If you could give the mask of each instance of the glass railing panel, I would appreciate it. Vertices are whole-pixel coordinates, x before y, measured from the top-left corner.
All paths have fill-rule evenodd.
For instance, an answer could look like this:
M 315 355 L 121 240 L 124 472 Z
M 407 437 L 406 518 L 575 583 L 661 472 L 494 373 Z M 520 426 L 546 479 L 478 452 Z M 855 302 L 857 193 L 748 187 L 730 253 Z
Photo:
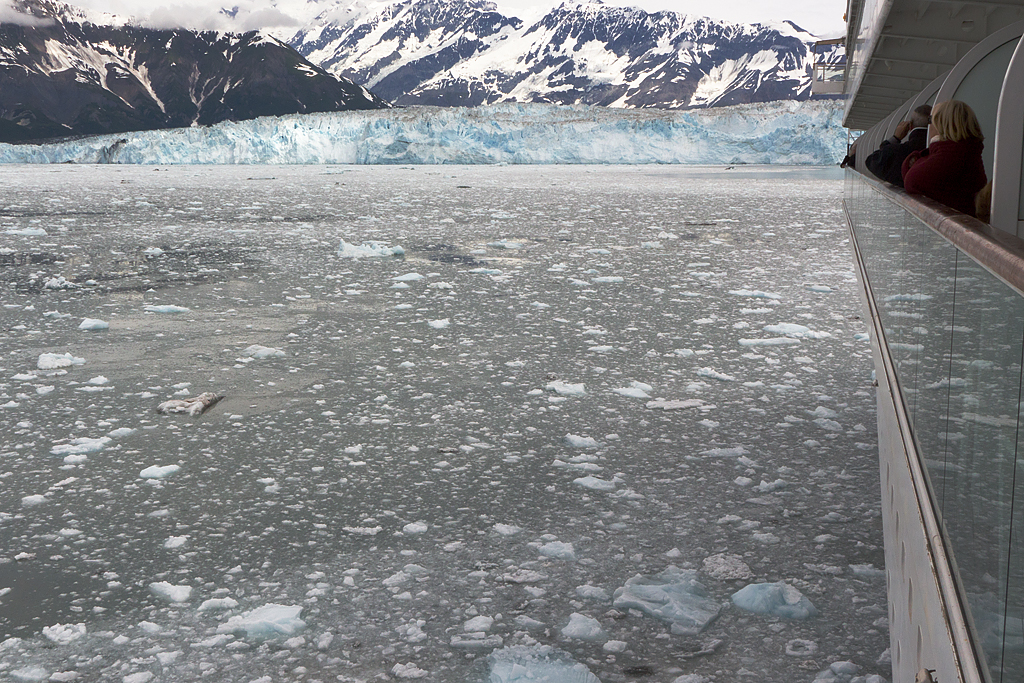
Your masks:
M 1001 678 L 993 675 L 993 679 L 1000 683 L 1020 680 L 1020 672 L 1024 672 L 1024 458 L 1018 457 L 1015 464 L 1014 497 L 1011 524 L 1009 559 L 1007 574 L 1007 588 L 1004 603 L 1004 617 L 999 637 L 995 639 L 1001 643 Z M 1018 454 L 1023 445 L 1018 433 Z M 1019 425 L 1023 416 L 1018 412 Z M 996 662 L 995 658 L 990 656 L 991 661 Z
M 1021 384 L 1022 341 L 1024 337 L 1024 298 L 963 254 L 958 261 L 956 284 L 956 306 L 952 322 L 951 365 L 949 379 L 949 420 L 944 494 L 940 506 L 945 533 L 956 561 L 981 644 L 995 680 L 1001 679 L 1012 513 L 1014 496 Z

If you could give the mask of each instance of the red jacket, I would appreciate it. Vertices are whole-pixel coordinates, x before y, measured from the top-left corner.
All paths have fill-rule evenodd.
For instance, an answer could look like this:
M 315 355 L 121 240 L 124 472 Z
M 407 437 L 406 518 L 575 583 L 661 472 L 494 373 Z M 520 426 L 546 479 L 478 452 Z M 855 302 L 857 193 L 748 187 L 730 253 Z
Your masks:
M 974 196 L 988 183 L 982 159 L 983 142 L 973 138 L 961 142 L 943 141 L 933 141 L 926 150 L 912 153 L 903 163 L 902 170 L 905 189 L 909 192 L 924 195 L 960 212 L 975 216 Z

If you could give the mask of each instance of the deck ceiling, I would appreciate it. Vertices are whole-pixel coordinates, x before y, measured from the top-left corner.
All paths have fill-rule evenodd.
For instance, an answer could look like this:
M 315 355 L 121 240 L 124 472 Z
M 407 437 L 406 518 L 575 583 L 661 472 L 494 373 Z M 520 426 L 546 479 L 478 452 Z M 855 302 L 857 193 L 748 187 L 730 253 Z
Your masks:
M 931 81 L 947 72 L 975 45 L 989 35 L 1011 23 L 1024 19 L 1024 0 L 972 1 L 946 0 L 893 0 L 887 16 L 880 20 L 880 26 L 866 27 L 857 35 L 864 0 L 850 0 L 848 7 L 849 32 L 847 38 L 848 51 L 856 63 L 850 63 L 847 82 L 849 87 L 857 87 L 858 69 L 864 71 L 855 92 L 851 93 L 845 123 L 848 128 L 866 130 L 918 93 Z M 855 54 L 852 46 L 870 44 L 875 32 L 878 37 L 870 54 Z

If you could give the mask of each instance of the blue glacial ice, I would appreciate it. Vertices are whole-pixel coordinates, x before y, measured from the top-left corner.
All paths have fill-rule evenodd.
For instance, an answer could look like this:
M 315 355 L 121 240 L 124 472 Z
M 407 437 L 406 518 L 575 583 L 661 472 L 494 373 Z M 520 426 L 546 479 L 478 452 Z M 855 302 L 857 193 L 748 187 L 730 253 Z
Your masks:
M 751 612 L 790 619 L 804 619 L 819 614 L 814 606 L 800 591 L 784 582 L 769 583 L 749 584 L 732 595 L 732 601 L 738 608 Z
M 671 565 L 663 571 L 651 576 L 637 575 L 627 580 L 624 586 L 614 592 L 613 606 L 622 610 L 635 609 L 671 624 L 672 632 L 679 635 L 697 635 L 713 621 L 720 611 L 720 604 L 708 596 L 705 587 L 696 580 L 697 571 L 681 569 Z
M 489 670 L 488 683 L 600 683 L 599 679 L 583 664 L 577 662 L 567 655 L 549 646 L 513 646 L 492 652 L 488 658 Z
M 673 111 L 607 109 L 598 107 L 527 104 L 504 104 L 473 108 L 416 108 L 271 117 L 199 127 L 115 134 L 46 144 L 0 144 L 0 163 L 239 164 L 647 164 L 783 164 L 830 165 L 838 163 L 846 152 L 846 133 L 841 124 L 842 106 L 823 101 L 762 103 L 703 110 Z

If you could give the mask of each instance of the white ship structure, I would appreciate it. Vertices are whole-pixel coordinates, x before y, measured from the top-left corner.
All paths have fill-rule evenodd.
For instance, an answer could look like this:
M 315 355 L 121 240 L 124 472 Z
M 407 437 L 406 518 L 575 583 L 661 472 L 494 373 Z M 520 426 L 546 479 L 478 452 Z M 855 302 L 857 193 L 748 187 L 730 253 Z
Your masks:
M 1024 116 L 1024 3 L 1020 0 L 848 0 L 845 126 L 862 132 L 855 167 L 848 170 L 844 201 L 873 340 L 876 369 L 882 495 L 894 681 L 1020 681 L 1024 676 L 1024 437 L 1022 420 L 1024 331 L 1024 206 L 1021 202 Z M 956 99 L 967 102 L 977 114 L 985 137 L 984 163 L 992 188 L 991 220 L 988 224 L 874 178 L 863 162 L 915 107 Z

